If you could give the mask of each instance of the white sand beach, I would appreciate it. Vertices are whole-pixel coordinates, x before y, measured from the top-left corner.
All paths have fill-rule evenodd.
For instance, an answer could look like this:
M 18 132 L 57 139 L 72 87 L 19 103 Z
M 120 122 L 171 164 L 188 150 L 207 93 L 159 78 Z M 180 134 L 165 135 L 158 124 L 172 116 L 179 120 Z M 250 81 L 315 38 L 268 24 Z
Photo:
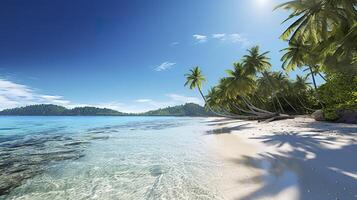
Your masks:
M 278 200 L 311 199 L 315 200 L 336 199 L 357 199 L 357 125 L 317 122 L 307 117 L 298 117 L 293 119 L 264 123 L 260 123 L 253 121 L 240 121 L 221 118 L 209 119 L 208 123 L 212 128 L 206 138 L 215 155 L 221 160 L 221 166 L 219 170 L 221 175 L 217 180 L 218 187 L 226 199 L 271 199 Z

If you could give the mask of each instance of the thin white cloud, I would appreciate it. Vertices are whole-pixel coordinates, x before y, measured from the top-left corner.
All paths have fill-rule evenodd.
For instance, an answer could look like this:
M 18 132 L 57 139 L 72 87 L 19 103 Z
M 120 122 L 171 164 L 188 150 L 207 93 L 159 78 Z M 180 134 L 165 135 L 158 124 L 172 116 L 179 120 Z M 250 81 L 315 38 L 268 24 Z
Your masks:
M 172 68 L 176 63 L 169 62 L 165 62 L 155 67 L 155 71 L 164 71 Z
M 222 41 L 227 41 L 231 43 L 239 43 L 243 45 L 244 46 L 248 46 L 250 43 L 250 41 L 245 37 L 238 33 L 226 34 L 228 33 L 215 33 L 217 34 L 212 34 L 212 38 L 215 39 Z
M 88 106 L 93 106 L 101 108 L 107 108 L 117 110 L 119 110 L 124 107 L 124 104 L 116 102 L 103 103 L 93 104 L 86 104 L 74 103 L 68 100 L 61 96 L 55 95 L 42 94 L 29 87 L 25 85 L 15 83 L 4 79 L 0 79 L 0 110 L 18 107 L 30 105 L 41 104 L 53 104 L 63 106 L 70 108 Z
M 234 43 L 242 43 L 244 45 L 248 45 L 249 43 L 248 39 L 237 33 L 233 34 L 231 34 L 229 35 L 229 39 Z
M 180 103 L 191 103 L 202 104 L 202 100 L 196 97 L 191 97 L 175 94 L 169 94 L 165 95 L 168 96 L 172 101 Z
M 47 104 L 68 105 L 71 101 L 66 100 L 61 96 L 56 96 L 39 94 L 33 89 L 25 85 L 15 83 L 4 79 L 0 79 L 0 110 L 10 108 L 35 104 Z
M 174 46 L 176 46 L 180 44 L 179 42 L 173 42 L 169 45 Z
M 193 37 L 198 43 L 203 43 L 207 41 L 208 37 L 206 35 L 194 34 Z
M 212 38 L 217 39 L 224 40 L 226 36 L 226 34 L 224 33 L 215 33 L 217 34 L 212 34 Z
M 204 105 L 203 101 L 197 97 L 193 97 L 176 94 L 166 94 L 167 99 L 165 100 L 159 101 L 146 98 L 133 101 L 139 104 L 131 105 L 131 109 L 135 107 L 137 113 L 138 112 L 145 112 L 151 110 L 168 107 L 168 106 L 172 106 L 181 105 L 187 103 L 195 103 L 200 105 Z
M 138 113 L 165 107 L 179 105 L 186 103 L 196 103 L 202 105 L 204 104 L 200 98 L 187 96 L 176 94 L 165 94 L 166 100 L 159 101 L 148 98 L 144 98 L 135 100 L 130 103 L 125 103 L 113 101 L 113 102 L 96 103 L 90 104 L 82 103 L 78 103 L 72 102 L 59 95 L 54 95 L 42 94 L 29 87 L 25 85 L 19 84 L 0 78 L 0 110 L 17 107 L 38 104 L 53 104 L 67 107 L 68 108 L 91 106 L 101 108 L 107 108 L 115 110 L 122 112 L 133 113 Z
M 135 102 L 140 103 L 144 103 L 154 101 L 151 99 L 138 99 L 136 100 L 135 101 Z

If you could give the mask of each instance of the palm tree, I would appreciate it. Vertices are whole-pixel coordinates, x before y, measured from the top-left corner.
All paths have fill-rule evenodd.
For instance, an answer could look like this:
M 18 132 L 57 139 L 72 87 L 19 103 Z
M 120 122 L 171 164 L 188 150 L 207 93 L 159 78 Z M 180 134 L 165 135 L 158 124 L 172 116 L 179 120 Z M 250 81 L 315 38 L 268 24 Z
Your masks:
M 262 75 L 258 80 L 259 85 L 263 91 L 267 93 L 271 93 L 272 98 L 271 99 L 274 106 L 274 99 L 276 100 L 282 112 L 285 112 L 279 99 L 277 95 L 278 91 L 277 85 L 275 81 L 274 82 L 275 77 L 274 73 L 266 71 L 262 72 Z
M 296 75 L 296 78 L 293 86 L 296 94 L 297 92 L 298 94 L 306 92 L 309 88 L 310 90 L 310 84 L 311 83 L 307 82 L 307 76 L 304 76 Z
M 273 85 L 275 88 L 276 95 L 278 95 L 296 112 L 297 112 L 296 108 L 287 100 L 286 96 L 288 96 L 291 91 L 291 84 L 287 76 L 286 76 L 281 72 L 274 72 L 273 75 Z
M 294 0 L 278 5 L 277 8 L 282 8 L 293 11 L 286 20 L 283 21 L 283 23 L 296 17 L 299 18 L 291 24 L 283 33 L 281 36 L 281 39 L 286 40 L 295 40 L 308 39 L 316 42 L 316 43 L 323 39 L 327 39 L 328 25 L 326 18 L 335 19 L 336 13 L 332 12 L 330 3 L 329 5 L 327 0 Z
M 215 111 L 211 108 L 209 104 L 207 104 L 207 100 L 202 91 L 202 83 L 206 81 L 206 80 L 198 66 L 197 66 L 190 70 L 190 74 L 185 74 L 186 78 L 186 82 L 185 82 L 184 86 L 189 86 L 190 89 L 194 89 L 197 88 L 200 94 L 209 110 L 217 115 L 226 117 L 230 117 L 229 116 L 223 115 Z
M 311 88 L 310 84 L 312 84 L 307 81 L 307 76 L 302 77 L 302 76 L 297 75 L 295 81 L 293 82 L 292 89 L 295 92 L 293 93 L 297 98 L 303 109 L 307 110 L 308 111 L 315 111 L 315 110 L 308 107 L 304 101 L 306 102 L 307 100 L 308 95 L 308 91 L 312 89 Z
M 246 96 L 252 93 L 254 89 L 255 85 L 255 81 L 252 75 L 245 73 L 245 69 L 243 65 L 241 63 L 237 62 L 233 64 L 234 68 L 234 70 L 228 69 L 230 70 L 226 70 L 228 77 L 225 78 L 224 82 L 226 82 L 227 86 L 227 91 L 231 96 L 229 97 L 235 97 L 239 95 L 242 96 Z
M 319 63 L 333 70 L 343 71 L 346 68 L 356 71 L 355 68 L 357 62 L 355 58 L 357 50 L 356 45 L 357 39 L 357 27 L 356 23 L 357 19 L 356 8 L 357 4 L 357 0 L 294 0 L 281 4 L 276 8 L 282 8 L 293 11 L 292 12 L 287 19 L 282 22 L 284 23 L 292 19 L 297 19 L 281 34 L 281 39 L 290 41 L 295 41 L 299 43 L 312 45 L 313 52 L 319 52 L 319 57 L 310 56 L 315 62 L 315 64 Z
M 306 55 L 306 48 L 308 48 L 301 43 L 294 41 L 290 41 L 288 47 L 281 50 L 279 51 L 284 52 L 285 52 L 281 59 L 282 62 L 283 60 L 282 68 L 286 71 L 288 72 L 296 69 L 296 67 L 300 68 L 305 64 L 304 59 Z
M 190 89 L 194 89 L 197 88 L 199 92 L 205 103 L 206 103 L 206 99 L 202 92 L 202 82 L 205 82 L 206 80 L 201 71 L 199 67 L 197 66 L 190 70 L 191 73 L 189 74 L 185 74 L 186 78 L 186 82 L 185 82 L 184 86 L 189 86 Z
M 293 40 L 289 42 L 289 47 L 286 48 L 280 51 L 282 51 L 286 53 L 282 56 L 281 61 L 283 61 L 282 68 L 287 72 L 291 71 L 296 69 L 296 67 L 301 68 L 305 65 L 307 65 L 309 72 L 310 70 L 309 75 L 311 75 L 314 85 L 315 91 L 317 88 L 317 86 L 315 78 L 315 74 L 318 73 L 317 69 L 316 64 L 314 65 L 312 60 L 319 56 L 315 54 L 314 55 L 310 45 L 305 45 L 294 40 Z M 313 69 L 314 67 L 315 71 Z
M 233 64 L 235 70 L 225 70 L 228 76 L 221 80 L 220 85 L 225 85 L 226 91 L 228 98 L 235 99 L 240 98 L 241 102 L 251 111 L 247 111 L 240 107 L 235 104 L 232 104 L 235 108 L 242 112 L 244 112 L 256 115 L 274 114 L 270 112 L 259 108 L 253 105 L 253 104 L 249 99 L 254 92 L 256 86 L 255 75 L 246 72 L 247 67 L 240 63 L 237 62 Z
M 271 64 L 269 63 L 269 59 L 266 55 L 269 53 L 268 51 L 261 54 L 260 54 L 259 50 L 259 46 L 255 46 L 248 50 L 249 54 L 243 56 L 243 65 L 245 68 L 245 73 L 247 73 L 249 75 L 254 75 L 259 72 L 264 72 L 262 71 L 266 70 L 271 67 Z

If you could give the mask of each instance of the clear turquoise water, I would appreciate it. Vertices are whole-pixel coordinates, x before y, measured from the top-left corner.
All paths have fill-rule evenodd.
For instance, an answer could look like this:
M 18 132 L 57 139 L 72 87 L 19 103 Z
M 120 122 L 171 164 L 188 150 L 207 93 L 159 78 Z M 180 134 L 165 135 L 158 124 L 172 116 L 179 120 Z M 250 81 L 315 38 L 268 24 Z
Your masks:
M 221 199 L 212 183 L 216 176 L 215 171 L 217 164 L 211 156 L 203 140 L 203 135 L 207 129 L 203 118 L 147 117 L 0 117 L 0 187 L 3 191 L 0 199 L 104 199 Z

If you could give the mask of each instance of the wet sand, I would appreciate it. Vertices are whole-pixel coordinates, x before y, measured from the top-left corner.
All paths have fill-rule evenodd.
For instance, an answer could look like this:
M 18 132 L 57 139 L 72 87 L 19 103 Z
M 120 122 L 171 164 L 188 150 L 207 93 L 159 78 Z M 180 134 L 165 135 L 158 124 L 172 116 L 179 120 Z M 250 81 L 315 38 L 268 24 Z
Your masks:
M 206 138 L 213 152 L 221 162 L 220 172 L 221 176 L 217 178 L 217 186 L 226 199 L 240 199 L 244 200 L 255 199 L 271 199 L 278 200 L 311 199 L 315 200 L 340 199 L 357 199 L 357 125 L 316 122 L 312 119 L 305 117 L 299 117 L 294 119 L 264 123 L 240 121 L 221 118 L 210 119 L 207 123 L 213 128 L 207 132 Z

